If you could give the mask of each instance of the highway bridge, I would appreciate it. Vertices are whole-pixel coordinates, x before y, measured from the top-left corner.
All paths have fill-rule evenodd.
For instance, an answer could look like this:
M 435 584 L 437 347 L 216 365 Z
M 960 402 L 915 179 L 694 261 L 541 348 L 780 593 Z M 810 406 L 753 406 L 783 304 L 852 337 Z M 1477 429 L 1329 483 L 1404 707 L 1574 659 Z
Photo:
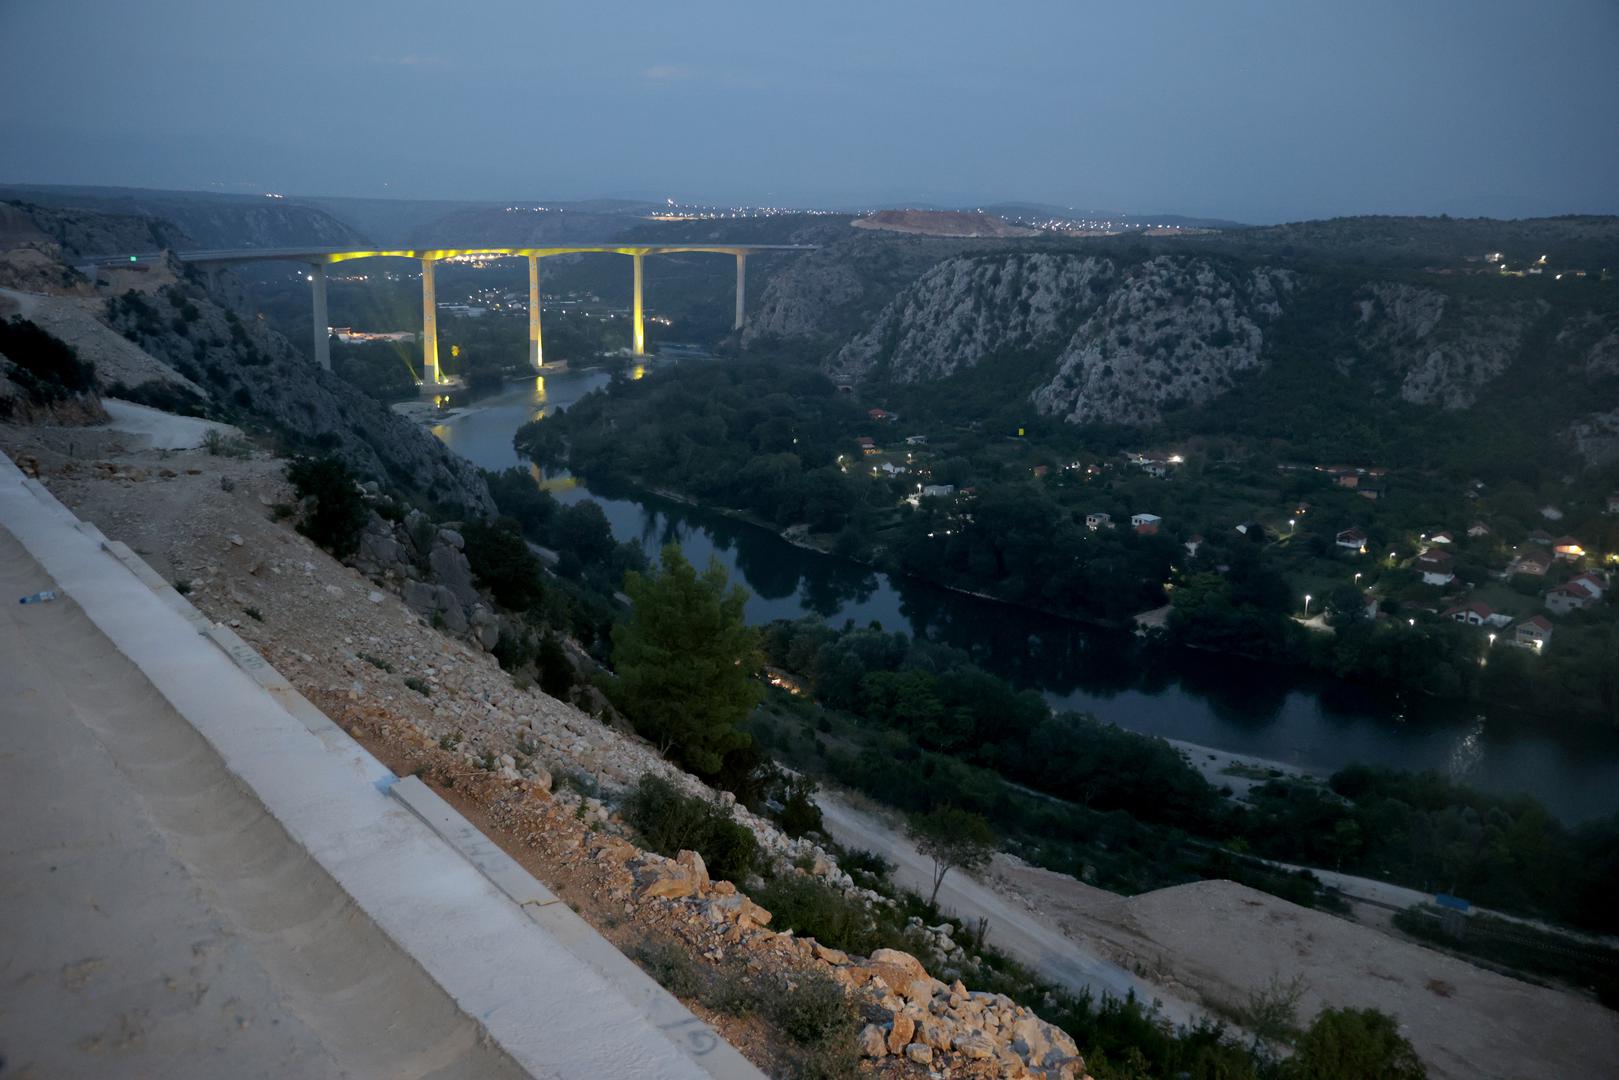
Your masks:
M 661 244 L 606 243 L 548 246 L 354 250 L 333 248 L 252 249 L 172 252 L 180 262 L 207 267 L 277 261 L 307 264 L 312 293 L 313 338 L 315 357 L 323 368 L 330 369 L 330 330 L 327 309 L 326 267 L 339 263 L 376 257 L 418 260 L 422 267 L 423 353 L 423 383 L 434 386 L 444 382 L 438 359 L 434 266 L 442 260 L 469 258 L 527 258 L 529 271 L 529 361 L 537 371 L 543 362 L 539 260 L 551 256 L 591 253 L 610 253 L 630 256 L 633 267 L 632 338 L 634 355 L 645 356 L 643 305 L 643 259 L 649 255 L 684 253 L 713 253 L 733 256 L 736 262 L 735 329 L 744 326 L 746 258 L 751 254 L 813 251 L 810 245 L 711 244 L 689 243 Z M 149 263 L 162 259 L 164 252 L 136 252 L 79 259 L 79 266 L 92 274 L 100 266 Z

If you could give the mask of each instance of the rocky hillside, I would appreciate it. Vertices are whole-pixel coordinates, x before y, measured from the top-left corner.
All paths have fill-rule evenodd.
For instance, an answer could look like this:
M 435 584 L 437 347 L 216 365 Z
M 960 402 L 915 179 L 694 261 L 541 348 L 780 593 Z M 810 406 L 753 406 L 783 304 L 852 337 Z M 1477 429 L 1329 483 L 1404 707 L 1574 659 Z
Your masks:
M 1619 302 L 1613 282 L 1554 259 L 1542 274 L 1509 276 L 1485 260 L 1482 238 L 1494 235 L 1526 247 L 1542 236 L 1548 248 L 1619 261 L 1619 222 L 1589 218 L 1501 223 L 1382 218 L 1318 223 L 1173 239 L 947 241 L 871 234 L 832 243 L 784 268 L 770 282 L 743 338 L 745 348 L 808 353 L 839 383 L 863 383 L 876 394 L 955 379 L 994 408 L 1026 408 L 1070 423 L 1154 427 L 1170 419 L 1197 430 L 1197 410 L 1218 409 L 1240 387 L 1245 401 L 1284 408 L 1301 393 L 1324 393 L 1325 376 L 1363 407 L 1386 417 L 1406 406 L 1456 414 L 1484 407 L 1557 435 L 1590 463 L 1619 458 L 1619 414 L 1602 408 L 1619 393 Z M 1552 271 L 1569 266 L 1563 282 Z
M 169 248 L 224 249 L 347 246 L 366 247 L 367 241 L 361 234 L 320 209 L 276 198 L 114 188 L 0 187 L 0 196 L 58 210 L 56 218 L 72 231 L 56 238 L 67 253 L 92 255 Z M 149 234 L 143 242 L 139 233 L 143 228 Z
M 489 512 L 494 508 L 479 472 L 420 428 L 332 373 L 321 371 L 260 319 L 238 309 L 231 274 L 206 277 L 170 259 L 134 271 L 112 272 L 109 281 L 95 287 L 67 266 L 61 236 L 71 244 L 111 239 L 120 244 L 147 234 L 173 239 L 173 228 L 141 218 L 15 206 L 6 220 L 10 246 L 0 250 L 0 288 L 6 307 L 32 319 L 96 366 L 98 390 L 172 411 L 202 412 L 275 433 L 294 451 L 338 454 L 362 477 L 452 512 Z

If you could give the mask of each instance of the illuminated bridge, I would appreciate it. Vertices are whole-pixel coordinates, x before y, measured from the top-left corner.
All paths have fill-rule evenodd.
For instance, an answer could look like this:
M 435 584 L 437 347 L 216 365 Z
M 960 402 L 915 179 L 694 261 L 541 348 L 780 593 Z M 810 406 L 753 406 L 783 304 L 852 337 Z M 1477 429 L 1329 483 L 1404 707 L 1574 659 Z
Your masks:
M 529 357 L 532 367 L 540 369 L 543 357 L 542 346 L 539 259 L 552 256 L 591 253 L 613 253 L 632 257 L 633 265 L 632 335 L 634 355 L 645 356 L 643 309 L 643 259 L 649 255 L 697 252 L 732 255 L 736 260 L 735 329 L 744 325 L 746 257 L 753 253 L 813 251 L 812 245 L 693 244 L 629 244 L 609 243 L 536 247 L 498 247 L 373 250 L 312 249 L 257 249 L 175 252 L 178 261 L 207 267 L 256 262 L 285 261 L 309 264 L 313 306 L 313 337 L 316 360 L 330 370 L 330 342 L 327 306 L 326 267 L 338 263 L 369 258 L 399 258 L 419 260 L 422 268 L 423 350 L 423 382 L 430 385 L 443 382 L 438 359 L 434 266 L 438 261 L 471 257 L 494 258 L 527 258 L 529 271 Z M 161 252 L 98 257 L 87 261 L 87 266 L 159 260 Z

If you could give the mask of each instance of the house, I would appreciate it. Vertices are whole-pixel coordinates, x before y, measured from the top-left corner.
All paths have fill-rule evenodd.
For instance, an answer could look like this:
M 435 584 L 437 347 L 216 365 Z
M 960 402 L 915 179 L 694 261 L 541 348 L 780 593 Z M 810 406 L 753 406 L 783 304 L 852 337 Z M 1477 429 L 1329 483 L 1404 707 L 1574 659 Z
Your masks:
M 1556 521 L 1561 520 L 1564 515 L 1560 509 L 1551 505 L 1547 505 L 1539 508 L 1539 513 L 1546 519 L 1550 521 Z
M 1550 641 L 1553 629 L 1551 622 L 1543 616 L 1537 615 L 1518 623 L 1514 629 L 1514 641 L 1518 645 L 1539 650 L 1544 648 Z
M 1368 620 L 1375 620 L 1379 612 L 1379 602 L 1375 593 L 1370 590 L 1366 590 L 1363 594 L 1363 599 L 1365 606 L 1365 615 Z
M 1440 586 L 1447 585 L 1455 580 L 1453 559 L 1447 554 L 1430 550 L 1422 553 L 1415 560 L 1415 567 L 1420 573 L 1425 584 Z
M 1348 489 L 1358 488 L 1360 481 L 1359 474 L 1353 471 L 1340 471 L 1334 470 L 1334 482 L 1339 486 Z
M 1159 531 L 1159 520 L 1155 519 L 1150 521 L 1144 521 L 1134 526 L 1134 530 L 1137 535 L 1145 536 L 1154 535 Z
M 918 434 L 905 437 L 905 443 L 910 446 L 922 446 L 927 444 L 928 438 L 926 435 Z
M 1581 558 L 1585 555 L 1585 551 L 1579 542 L 1571 536 L 1565 536 L 1555 540 L 1552 545 L 1556 558 L 1570 560 L 1576 560 Z
M 1043 478 L 1048 475 L 1050 471 L 1050 466 L 1043 464 L 1033 466 L 1032 473 L 1035 478 Z
M 897 465 L 891 462 L 884 462 L 877 468 L 883 473 L 890 477 L 894 477 L 906 474 L 909 471 L 907 467 L 902 465 Z
M 1358 553 L 1364 553 L 1366 549 L 1367 535 L 1364 530 L 1358 527 L 1352 527 L 1338 533 L 1336 539 L 1336 546 Z
M 871 437 L 863 436 L 856 440 L 863 454 L 868 456 L 878 454 L 880 451 Z
M 932 484 L 924 486 L 921 490 L 922 497 L 946 497 L 954 494 L 956 489 L 954 485 L 950 484 Z
M 868 417 L 872 420 L 881 422 L 883 421 L 898 420 L 897 414 L 892 414 L 881 408 L 874 407 L 867 410 Z
M 1467 536 L 1470 538 L 1477 538 L 1491 534 L 1490 528 L 1482 522 L 1474 522 L 1467 528 Z
M 1103 527 L 1112 528 L 1112 524 L 1110 514 L 1103 512 L 1094 512 L 1086 515 L 1086 524 L 1088 529 L 1095 531 Z
M 1488 605 L 1481 601 L 1474 601 L 1467 604 L 1453 607 L 1441 613 L 1441 618 L 1472 626 L 1501 625 L 1500 616 Z M 1511 622 L 1510 617 L 1505 617 L 1505 622 Z
M 1530 543 L 1548 546 L 1552 543 L 1553 538 L 1549 533 L 1542 529 L 1537 528 L 1529 533 L 1527 538 Z
M 1131 522 L 1132 526 L 1138 529 L 1144 525 L 1158 526 L 1162 520 L 1160 516 L 1148 513 L 1139 513 L 1132 515 Z
M 1452 533 L 1447 530 L 1441 530 L 1430 535 L 1428 539 L 1431 543 L 1444 545 L 1448 545 L 1454 543 L 1455 539 Z
M 1584 609 L 1600 599 L 1600 592 L 1590 589 L 1584 582 L 1570 581 L 1548 591 L 1545 596 L 1545 607 L 1556 615 L 1565 615 L 1572 611 Z
M 1185 542 L 1183 546 L 1190 557 L 1196 557 L 1201 547 L 1205 542 L 1204 538 L 1200 535 L 1194 535 Z
M 1256 521 L 1248 520 L 1235 526 L 1235 531 L 1252 539 L 1263 539 L 1265 535 L 1264 527 Z
M 1522 574 L 1542 578 L 1550 570 L 1554 557 L 1545 551 L 1532 550 L 1513 559 L 1506 570 L 1506 577 Z
M 1569 583 L 1579 583 L 1599 599 L 1603 596 L 1609 587 L 1608 581 L 1605 575 L 1597 572 L 1585 572 L 1571 579 Z
M 1607 495 L 1606 504 L 1606 513 L 1612 515 L 1619 514 L 1619 492 Z
M 1368 482 L 1360 485 L 1356 493 L 1362 497 L 1372 501 L 1376 501 L 1385 494 L 1385 489 L 1380 483 Z
M 1154 459 L 1150 459 L 1141 463 L 1141 468 L 1148 474 L 1156 478 L 1165 478 L 1170 470 L 1169 464 L 1165 461 Z

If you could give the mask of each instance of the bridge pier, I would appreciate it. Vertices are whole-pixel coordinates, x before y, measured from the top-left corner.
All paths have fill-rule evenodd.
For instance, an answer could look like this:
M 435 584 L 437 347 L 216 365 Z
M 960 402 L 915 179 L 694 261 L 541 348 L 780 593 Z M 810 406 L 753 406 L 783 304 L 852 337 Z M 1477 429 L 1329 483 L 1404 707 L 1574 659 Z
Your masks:
M 637 357 L 645 357 L 645 340 L 643 316 L 643 253 L 632 253 L 633 265 L 633 303 L 632 308 L 633 330 L 633 355 Z
M 733 329 L 738 331 L 743 327 L 745 319 L 745 276 L 746 254 L 738 251 L 735 256 L 736 260 L 736 278 L 735 311 Z
M 529 358 L 532 369 L 538 370 L 542 367 L 543 359 L 541 324 L 541 298 L 539 278 L 539 256 L 528 255 L 529 281 L 528 317 L 529 329 Z
M 326 371 L 331 371 L 330 340 L 326 270 L 324 264 L 312 264 L 309 278 L 312 288 L 314 357 L 319 366 Z
M 422 258 L 422 294 L 423 316 L 422 344 L 423 350 L 423 385 L 437 385 L 442 381 L 439 370 L 436 324 L 436 300 L 434 270 L 435 259 Z

